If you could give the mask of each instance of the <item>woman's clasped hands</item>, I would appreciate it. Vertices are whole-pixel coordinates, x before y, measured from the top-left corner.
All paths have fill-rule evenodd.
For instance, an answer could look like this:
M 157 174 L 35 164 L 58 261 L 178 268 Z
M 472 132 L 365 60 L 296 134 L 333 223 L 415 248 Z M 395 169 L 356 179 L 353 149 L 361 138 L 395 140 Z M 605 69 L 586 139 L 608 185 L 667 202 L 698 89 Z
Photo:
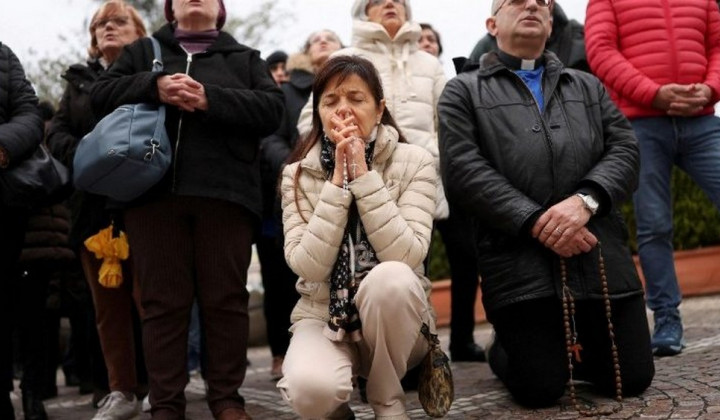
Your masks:
M 363 140 L 361 131 L 353 115 L 349 113 L 342 115 L 336 115 L 332 117 L 330 121 L 333 126 L 330 130 L 326 130 L 327 137 L 335 144 L 335 168 L 331 182 L 338 186 L 343 186 L 345 181 L 350 182 L 368 172 L 368 168 L 365 158 L 365 141 Z
M 173 105 L 184 111 L 193 112 L 197 110 L 207 111 L 208 107 L 207 99 L 203 85 L 186 74 L 176 73 L 175 74 L 162 76 L 157 79 L 157 85 L 159 97 L 161 102 L 169 105 Z

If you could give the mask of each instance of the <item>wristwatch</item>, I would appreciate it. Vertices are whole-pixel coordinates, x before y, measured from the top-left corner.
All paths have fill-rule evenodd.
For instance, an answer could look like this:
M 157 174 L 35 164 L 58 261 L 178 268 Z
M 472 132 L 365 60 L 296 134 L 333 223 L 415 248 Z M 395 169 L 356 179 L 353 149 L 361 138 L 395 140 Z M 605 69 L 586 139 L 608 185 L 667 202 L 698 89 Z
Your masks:
M 598 212 L 599 205 L 598 201 L 589 194 L 577 193 L 576 195 L 582 199 L 585 208 L 590 211 L 593 216 Z

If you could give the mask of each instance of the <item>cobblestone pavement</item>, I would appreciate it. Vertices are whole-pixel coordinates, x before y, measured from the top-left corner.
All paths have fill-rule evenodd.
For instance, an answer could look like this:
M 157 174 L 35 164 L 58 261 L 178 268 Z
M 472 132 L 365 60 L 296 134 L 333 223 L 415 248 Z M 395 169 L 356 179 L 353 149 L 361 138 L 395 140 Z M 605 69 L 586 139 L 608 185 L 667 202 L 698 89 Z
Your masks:
M 720 419 L 720 296 L 686 299 L 681 308 L 686 326 L 687 349 L 678 357 L 656 359 L 656 376 L 652 385 L 641 397 L 624 400 L 621 411 L 604 418 L 621 419 Z M 453 363 L 456 398 L 447 419 L 573 419 L 579 417 L 566 396 L 557 406 L 541 410 L 526 410 L 515 404 L 485 363 Z M 251 363 L 244 386 L 241 390 L 247 401 L 247 411 L 256 419 L 292 419 L 296 418 L 284 403 L 269 376 L 270 355 L 268 347 L 250 348 L 249 357 Z M 60 387 L 60 397 L 45 402 L 51 419 L 64 420 L 90 420 L 94 412 L 90 405 L 90 396 L 78 396 L 75 388 Z M 192 379 L 186 390 L 188 401 L 188 418 L 193 420 L 212 419 L 203 399 L 204 388 L 200 380 Z M 602 408 L 615 407 L 616 402 L 593 394 L 591 390 L 580 385 L 578 389 L 579 400 L 595 403 Z M 427 419 L 417 400 L 417 392 L 407 392 L 408 412 L 412 419 Z M 356 391 L 351 405 L 358 419 L 373 419 L 372 412 L 368 406 L 361 403 Z M 482 344 L 489 338 L 490 330 L 486 324 L 476 327 L 476 337 Z M 448 331 L 444 328 L 441 332 L 441 340 L 447 347 Z M 16 408 L 20 406 L 17 393 L 13 397 Z M 138 419 L 145 420 L 151 417 L 144 413 Z

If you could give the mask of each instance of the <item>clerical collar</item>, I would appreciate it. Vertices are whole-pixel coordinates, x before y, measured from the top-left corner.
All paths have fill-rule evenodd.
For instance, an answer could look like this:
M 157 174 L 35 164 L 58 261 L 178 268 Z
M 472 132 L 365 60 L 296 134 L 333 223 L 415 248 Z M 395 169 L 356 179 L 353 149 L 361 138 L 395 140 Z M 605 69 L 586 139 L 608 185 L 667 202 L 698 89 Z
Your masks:
M 528 60 L 519 58 L 511 55 L 500 50 L 498 50 L 498 55 L 500 60 L 504 65 L 513 70 L 534 70 L 544 65 L 545 60 L 543 55 L 536 59 L 532 60 Z

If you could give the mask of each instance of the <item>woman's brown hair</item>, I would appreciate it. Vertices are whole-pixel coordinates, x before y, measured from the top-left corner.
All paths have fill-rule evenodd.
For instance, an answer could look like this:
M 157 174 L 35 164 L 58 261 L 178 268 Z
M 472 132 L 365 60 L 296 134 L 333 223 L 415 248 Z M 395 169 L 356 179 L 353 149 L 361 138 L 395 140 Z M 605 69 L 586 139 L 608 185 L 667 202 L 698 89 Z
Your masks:
M 356 75 L 366 83 L 374 99 L 377 107 L 384 98 L 384 94 L 381 80 L 374 65 L 368 60 L 358 56 L 338 56 L 328 60 L 315 76 L 312 91 L 312 128 L 308 136 L 299 140 L 295 148 L 289 157 L 286 163 L 294 163 L 304 158 L 313 147 L 324 135 L 321 118 L 318 110 L 320 99 L 331 81 L 335 81 L 336 86 L 342 84 L 349 76 Z M 398 126 L 386 106 L 379 123 L 390 126 L 398 132 L 400 142 L 407 142 Z M 297 192 L 302 166 L 298 165 L 294 178 L 294 198 L 297 209 L 300 211 Z
M 87 52 L 91 58 L 98 59 L 102 57 L 102 53 L 99 49 L 97 39 L 95 32 L 97 28 L 97 23 L 102 19 L 115 16 L 126 16 L 133 21 L 139 39 L 147 36 L 147 32 L 141 17 L 135 8 L 122 0 L 108 0 L 100 6 L 93 16 L 89 26 L 89 30 L 91 37 L 91 42 Z

